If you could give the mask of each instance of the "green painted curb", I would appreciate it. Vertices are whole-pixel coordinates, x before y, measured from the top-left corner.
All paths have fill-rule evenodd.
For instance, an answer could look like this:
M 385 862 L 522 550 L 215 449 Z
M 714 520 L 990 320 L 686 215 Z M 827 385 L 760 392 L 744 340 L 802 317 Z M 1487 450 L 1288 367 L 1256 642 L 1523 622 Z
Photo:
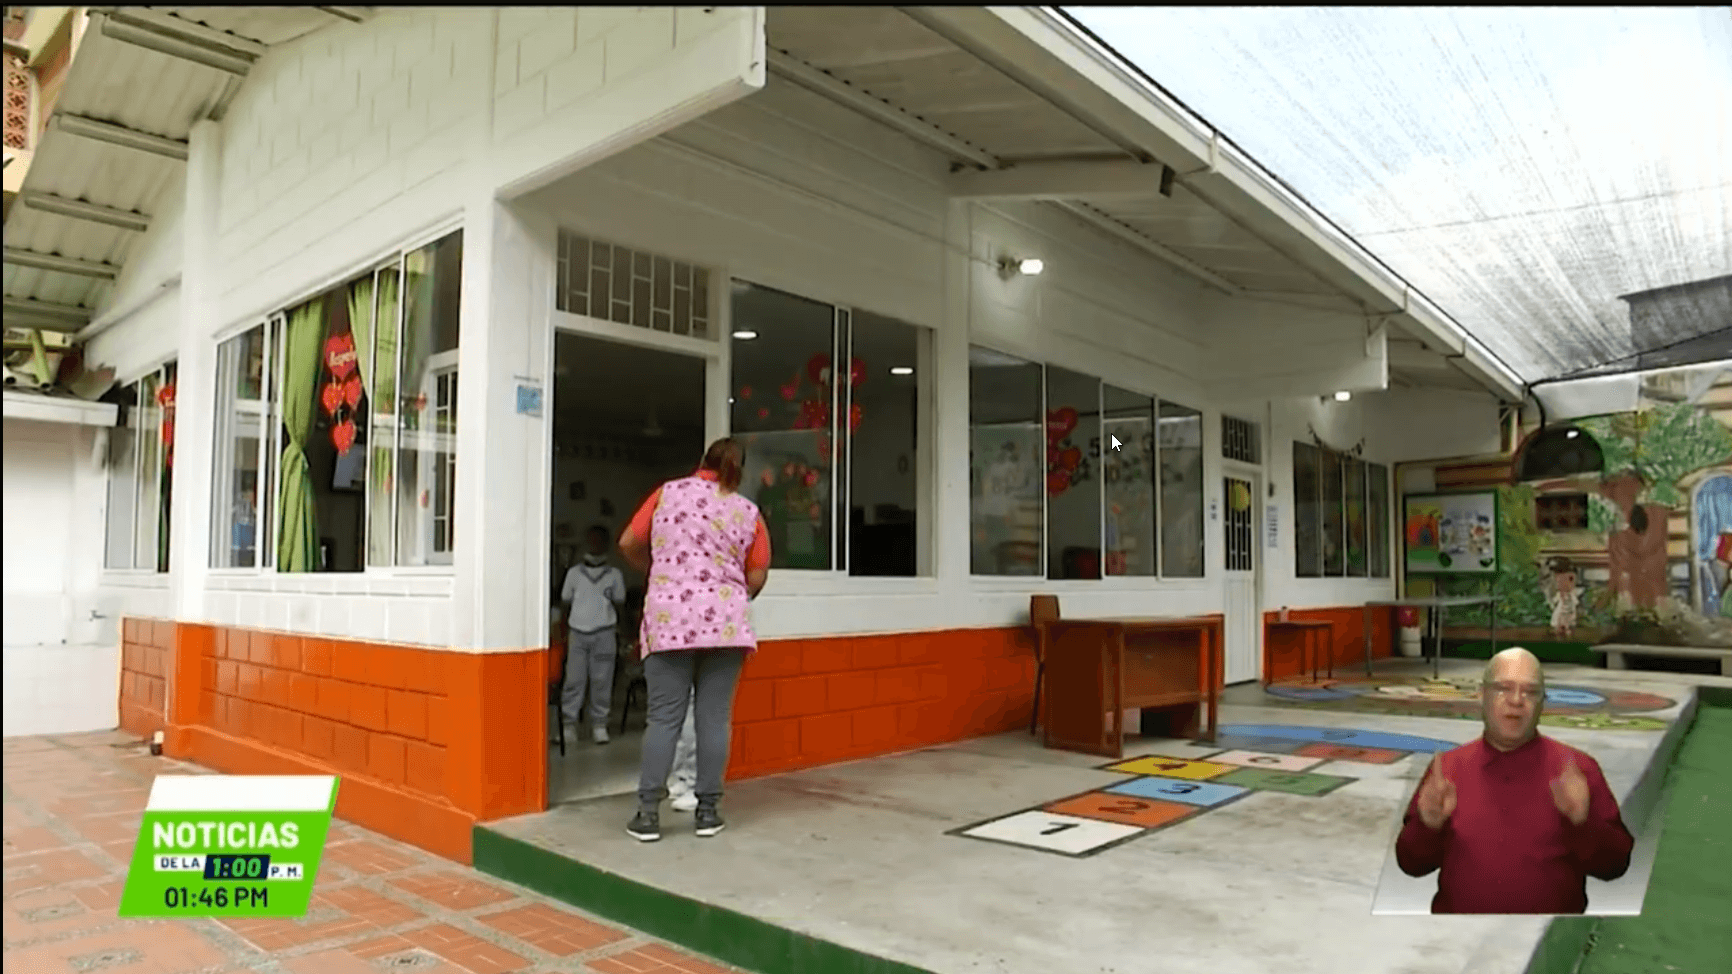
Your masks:
M 1626 825 L 1638 836 L 1653 815 L 1663 813 L 1669 793 L 1669 776 L 1678 753 L 1703 707 L 1732 708 L 1732 688 L 1697 686 L 1678 717 L 1668 729 L 1637 784 L 1625 801 Z M 1607 931 L 1606 921 L 1614 919 L 1627 922 L 1633 918 L 1558 917 L 1550 922 L 1531 958 L 1525 974 L 1577 974 L 1586 962 L 1596 939 Z M 1644 912 L 1652 905 L 1655 891 L 1651 879 Z M 1655 869 L 1659 871 L 1661 862 L 1657 859 Z
M 929 974 L 933 972 L 864 953 L 730 910 L 644 884 L 477 825 L 473 833 L 473 867 L 652 936 L 759 974 Z

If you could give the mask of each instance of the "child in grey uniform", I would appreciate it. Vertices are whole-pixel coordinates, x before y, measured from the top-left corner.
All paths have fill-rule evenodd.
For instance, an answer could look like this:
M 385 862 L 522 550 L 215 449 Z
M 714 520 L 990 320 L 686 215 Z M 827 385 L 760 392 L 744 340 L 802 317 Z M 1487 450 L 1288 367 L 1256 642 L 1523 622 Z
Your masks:
M 592 738 L 597 745 L 610 742 L 606 726 L 611 703 L 613 677 L 617 656 L 617 609 L 625 600 L 625 584 L 620 570 L 606 563 L 611 534 L 598 524 L 588 531 L 587 550 L 581 562 L 569 570 L 562 586 L 562 600 L 567 606 L 568 637 L 562 710 L 575 725 L 586 697 Z

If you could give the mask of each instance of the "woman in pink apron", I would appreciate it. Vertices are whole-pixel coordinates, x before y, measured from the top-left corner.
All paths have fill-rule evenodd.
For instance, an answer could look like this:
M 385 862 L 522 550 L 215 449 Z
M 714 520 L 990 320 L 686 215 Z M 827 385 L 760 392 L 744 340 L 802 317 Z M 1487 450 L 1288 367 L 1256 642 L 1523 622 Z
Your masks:
M 644 842 L 660 839 L 659 812 L 690 699 L 697 747 L 695 833 L 701 837 L 714 836 L 725 826 L 718 812 L 731 735 L 731 707 L 735 686 L 746 656 L 757 647 L 748 606 L 765 585 L 770 559 L 768 533 L 755 503 L 737 493 L 744 459 L 743 447 L 730 437 L 711 444 L 695 474 L 663 483 L 644 503 L 620 537 L 621 553 L 633 566 L 648 573 L 640 635 L 648 694 L 648 716 L 642 751 L 638 811 L 627 827 L 628 834 Z

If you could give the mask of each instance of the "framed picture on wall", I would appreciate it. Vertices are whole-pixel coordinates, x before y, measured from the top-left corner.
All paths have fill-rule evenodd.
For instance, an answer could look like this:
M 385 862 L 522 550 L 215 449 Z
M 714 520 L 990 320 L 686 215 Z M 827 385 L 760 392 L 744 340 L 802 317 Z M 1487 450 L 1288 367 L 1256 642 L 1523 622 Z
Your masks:
M 1408 495 L 1404 497 L 1405 570 L 1410 574 L 1459 575 L 1495 574 L 1498 570 L 1498 492 L 1492 491 Z

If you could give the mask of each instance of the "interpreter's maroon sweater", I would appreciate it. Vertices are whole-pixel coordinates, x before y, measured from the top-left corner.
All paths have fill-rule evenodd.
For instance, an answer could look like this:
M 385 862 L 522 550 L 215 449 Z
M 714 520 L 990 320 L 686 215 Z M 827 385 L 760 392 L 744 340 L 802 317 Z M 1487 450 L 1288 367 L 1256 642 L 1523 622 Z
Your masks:
M 1478 739 L 1443 754 L 1440 760 L 1456 788 L 1457 802 L 1453 813 L 1438 830 L 1427 827 L 1417 811 L 1419 791 L 1410 802 L 1396 847 L 1397 862 L 1405 873 L 1418 878 L 1441 868 L 1433 913 L 1477 913 L 1580 914 L 1587 908 L 1585 876 L 1609 881 L 1621 877 L 1628 868 L 1633 842 L 1597 762 L 1583 752 L 1539 735 L 1513 751 L 1503 752 Z M 1589 814 L 1580 826 L 1571 824 L 1555 806 L 1550 783 L 1563 772 L 1565 759 L 1572 757 L 1586 780 L 1590 797 Z

